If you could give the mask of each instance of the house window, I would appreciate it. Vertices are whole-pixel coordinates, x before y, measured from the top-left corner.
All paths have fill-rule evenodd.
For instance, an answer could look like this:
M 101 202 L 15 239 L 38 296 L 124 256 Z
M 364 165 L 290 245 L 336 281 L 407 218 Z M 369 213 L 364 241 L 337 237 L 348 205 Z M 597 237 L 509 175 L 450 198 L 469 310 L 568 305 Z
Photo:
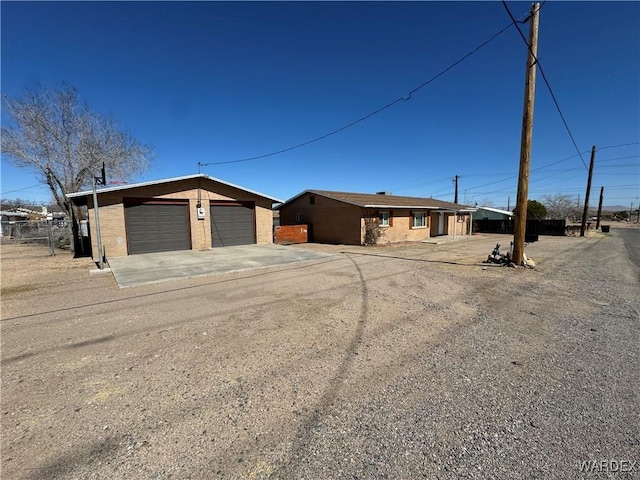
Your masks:
M 390 226 L 389 217 L 389 212 L 379 212 L 379 226 L 383 227 L 387 227 Z
M 310 205 L 314 205 L 315 203 L 315 196 L 313 195 L 312 194 L 309 198 Z
M 302 221 L 302 213 L 296 213 L 295 216 L 295 220 L 297 223 L 301 223 Z
M 418 213 L 414 213 L 412 227 L 415 228 L 422 228 L 426 227 L 426 213 L 422 212 L 416 212 Z

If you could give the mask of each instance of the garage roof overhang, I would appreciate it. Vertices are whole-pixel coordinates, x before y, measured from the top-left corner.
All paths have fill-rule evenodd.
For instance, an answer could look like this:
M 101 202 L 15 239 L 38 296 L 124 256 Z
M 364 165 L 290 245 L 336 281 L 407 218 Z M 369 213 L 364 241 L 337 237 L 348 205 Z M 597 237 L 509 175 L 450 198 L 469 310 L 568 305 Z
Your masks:
M 96 190 L 98 195 L 113 192 L 124 191 L 136 188 L 151 186 L 200 178 L 205 179 L 247 192 L 264 198 L 270 200 L 275 203 L 282 202 L 282 200 L 264 194 L 259 192 L 242 187 L 205 174 L 196 174 L 186 176 L 176 177 L 160 180 L 150 181 L 104 188 Z M 93 194 L 93 190 L 88 190 L 69 194 L 66 195 L 75 205 L 86 205 L 88 197 Z

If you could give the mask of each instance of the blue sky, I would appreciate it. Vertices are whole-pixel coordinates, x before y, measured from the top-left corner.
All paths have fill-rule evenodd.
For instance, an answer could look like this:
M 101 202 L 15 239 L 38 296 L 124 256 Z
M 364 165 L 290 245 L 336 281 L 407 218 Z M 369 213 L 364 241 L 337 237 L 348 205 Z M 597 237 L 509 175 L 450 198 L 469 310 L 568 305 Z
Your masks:
M 20 96 L 25 87 L 71 83 L 94 110 L 116 117 L 140 142 L 153 145 L 157 154 L 151 169 L 136 182 L 198 173 L 198 163 L 230 162 L 286 149 L 332 132 L 398 99 L 453 64 L 511 22 L 501 2 L 322 2 L 318 3 L 172 2 L 2 2 L 1 90 L 9 96 Z M 285 200 L 308 188 L 361 192 L 390 191 L 397 195 L 428 196 L 453 201 L 453 176 L 459 175 L 459 202 L 489 202 L 500 208 L 515 204 L 527 48 L 513 26 L 478 51 L 410 97 L 347 129 L 298 149 L 252 161 L 204 166 L 203 173 Z M 541 10 L 538 56 L 582 156 L 581 161 L 538 71 L 529 199 L 560 193 L 584 197 L 591 145 L 598 147 L 590 204 L 597 205 L 600 186 L 605 186 L 605 205 L 638 205 L 640 195 L 640 2 L 560 2 L 548 1 Z M 47 201 L 51 197 L 32 172 L 16 169 L 2 157 L 1 197 Z M 508 2 L 515 17 L 524 18 L 531 3 Z

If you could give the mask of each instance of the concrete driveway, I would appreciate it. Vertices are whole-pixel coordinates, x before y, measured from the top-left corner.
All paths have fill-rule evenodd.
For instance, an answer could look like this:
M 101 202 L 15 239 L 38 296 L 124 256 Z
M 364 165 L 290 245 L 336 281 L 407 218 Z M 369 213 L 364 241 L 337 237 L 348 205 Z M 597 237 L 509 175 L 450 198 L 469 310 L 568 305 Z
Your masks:
M 310 251 L 292 246 L 273 245 L 246 245 L 218 248 L 205 251 L 197 251 L 191 250 L 132 255 L 125 257 L 110 258 L 108 263 L 120 288 L 160 282 L 263 268 L 308 261 L 320 260 L 335 255 Z

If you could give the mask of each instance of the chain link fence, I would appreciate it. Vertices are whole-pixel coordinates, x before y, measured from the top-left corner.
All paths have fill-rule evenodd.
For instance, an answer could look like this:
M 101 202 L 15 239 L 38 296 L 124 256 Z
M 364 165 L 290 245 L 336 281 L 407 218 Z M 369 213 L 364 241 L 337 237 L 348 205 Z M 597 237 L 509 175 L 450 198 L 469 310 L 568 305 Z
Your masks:
M 55 255 L 55 248 L 61 248 L 68 247 L 69 243 L 69 235 L 68 226 L 63 222 L 58 222 L 43 220 L 18 220 L 14 221 L 4 221 L 0 222 L 0 241 L 4 244 L 40 244 L 49 246 L 50 255 Z

